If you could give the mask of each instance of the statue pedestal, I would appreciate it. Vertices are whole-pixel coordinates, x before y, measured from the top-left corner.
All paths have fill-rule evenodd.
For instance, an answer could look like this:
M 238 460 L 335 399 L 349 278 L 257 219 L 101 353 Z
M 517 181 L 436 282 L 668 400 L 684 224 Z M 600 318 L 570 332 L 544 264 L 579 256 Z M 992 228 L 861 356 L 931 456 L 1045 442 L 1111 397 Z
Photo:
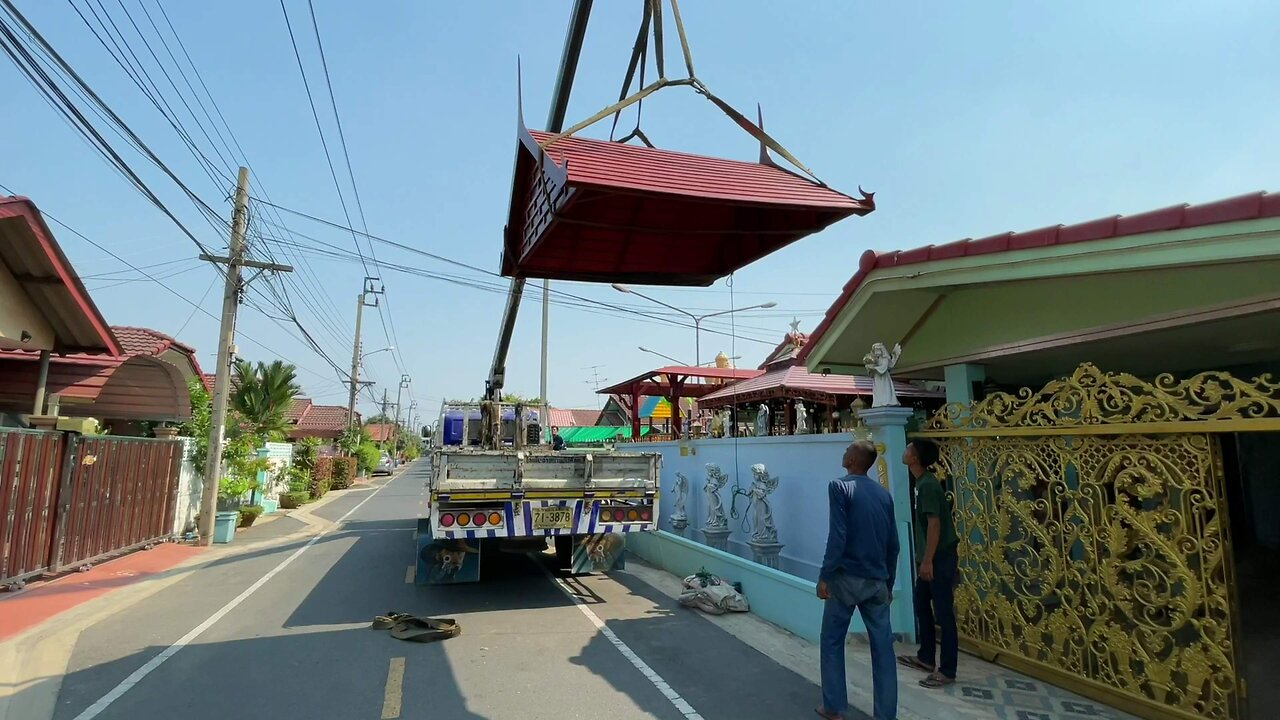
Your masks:
M 727 545 L 727 541 L 731 531 L 726 528 L 712 528 L 704 527 L 701 531 L 704 536 L 706 544 L 710 547 L 724 552 L 728 552 Z
M 688 525 L 688 516 L 678 515 L 670 518 L 670 524 L 674 532 L 682 537 L 685 537 L 685 531 Z
M 913 413 L 910 407 L 884 406 L 860 410 L 859 417 L 871 432 L 878 454 L 875 466 L 878 479 L 893 496 L 900 546 L 897 575 L 897 584 L 891 609 L 891 622 L 894 632 L 900 634 L 909 643 L 915 643 L 916 631 L 913 604 L 913 581 L 915 570 L 912 554 L 912 534 L 910 480 L 906 466 L 901 463 L 907 440 L 905 428 Z
M 773 569 L 778 569 L 779 557 L 780 552 L 784 545 L 780 543 L 758 543 L 754 541 L 749 541 L 748 544 L 752 549 L 755 562 Z

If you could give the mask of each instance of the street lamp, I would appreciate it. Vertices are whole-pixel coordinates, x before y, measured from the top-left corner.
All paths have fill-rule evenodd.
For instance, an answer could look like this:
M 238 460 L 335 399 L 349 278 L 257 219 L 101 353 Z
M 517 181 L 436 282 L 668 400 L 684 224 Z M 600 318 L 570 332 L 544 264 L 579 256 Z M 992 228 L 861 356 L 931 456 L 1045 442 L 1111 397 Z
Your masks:
M 667 355 L 649 349 L 642 346 L 637 346 L 639 351 L 652 354 L 670 361 L 678 365 L 688 365 L 686 363 Z
M 388 346 L 383 348 L 365 353 L 360 354 L 359 358 L 362 364 L 365 358 L 374 354 L 395 350 L 394 346 Z
M 767 309 L 776 307 L 777 303 L 773 301 L 755 305 L 710 313 L 702 315 L 697 315 L 688 311 L 641 293 L 624 284 L 613 283 L 612 287 L 619 292 L 636 295 L 656 304 L 680 313 L 688 317 L 693 321 L 695 328 L 695 365 L 701 365 L 700 354 L 700 326 L 702 321 L 709 318 L 726 315 L 748 310 L 759 309 Z
M 649 349 L 639 345 L 637 349 L 643 352 L 656 355 L 665 359 L 687 367 L 687 364 L 675 358 Z M 695 367 L 699 367 L 706 365 L 714 364 L 715 360 L 704 363 L 700 363 Z M 727 359 L 734 360 L 740 359 L 741 356 L 734 356 Z

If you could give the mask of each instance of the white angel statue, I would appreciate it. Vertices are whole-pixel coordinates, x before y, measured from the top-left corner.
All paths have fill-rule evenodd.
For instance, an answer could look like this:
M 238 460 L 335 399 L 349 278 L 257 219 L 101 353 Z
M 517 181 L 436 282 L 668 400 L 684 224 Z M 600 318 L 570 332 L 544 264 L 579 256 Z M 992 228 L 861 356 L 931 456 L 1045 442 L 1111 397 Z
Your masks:
M 864 358 L 865 367 L 873 374 L 873 407 L 894 406 L 899 405 L 890 371 L 894 368 L 897 363 L 902 351 L 901 344 L 896 344 L 891 354 L 883 343 L 878 342 L 873 344 L 871 351 Z

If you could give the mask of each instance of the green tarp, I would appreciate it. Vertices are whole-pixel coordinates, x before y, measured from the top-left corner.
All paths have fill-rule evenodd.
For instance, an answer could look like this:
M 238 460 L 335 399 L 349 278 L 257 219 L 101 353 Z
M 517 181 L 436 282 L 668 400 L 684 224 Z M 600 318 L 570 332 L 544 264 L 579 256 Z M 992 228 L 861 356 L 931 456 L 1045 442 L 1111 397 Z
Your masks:
M 632 429 L 628 426 L 590 426 L 588 427 L 560 427 L 560 434 L 567 445 L 600 443 L 614 441 L 620 433 L 626 439 L 630 439 Z M 652 428 L 647 426 L 641 426 L 641 436 L 648 435 Z

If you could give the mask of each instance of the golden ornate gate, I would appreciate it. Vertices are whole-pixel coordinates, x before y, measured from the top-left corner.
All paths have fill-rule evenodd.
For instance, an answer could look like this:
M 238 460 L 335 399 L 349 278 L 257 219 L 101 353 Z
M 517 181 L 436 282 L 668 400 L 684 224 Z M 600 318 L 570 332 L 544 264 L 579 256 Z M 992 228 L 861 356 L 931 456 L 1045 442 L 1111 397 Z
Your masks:
M 1087 363 L 1070 376 L 1050 383 L 1038 392 L 996 393 L 970 406 L 951 405 L 938 412 L 918 435 L 935 439 L 941 447 L 940 473 L 953 495 L 962 579 L 956 598 L 961 640 L 979 653 L 1148 717 L 1240 718 L 1244 688 L 1238 666 L 1238 624 L 1221 462 L 1215 432 L 1275 428 L 1280 412 L 1280 386 L 1266 375 L 1246 383 L 1223 373 L 1205 373 L 1181 382 L 1165 374 L 1148 383 L 1132 375 L 1102 372 Z

